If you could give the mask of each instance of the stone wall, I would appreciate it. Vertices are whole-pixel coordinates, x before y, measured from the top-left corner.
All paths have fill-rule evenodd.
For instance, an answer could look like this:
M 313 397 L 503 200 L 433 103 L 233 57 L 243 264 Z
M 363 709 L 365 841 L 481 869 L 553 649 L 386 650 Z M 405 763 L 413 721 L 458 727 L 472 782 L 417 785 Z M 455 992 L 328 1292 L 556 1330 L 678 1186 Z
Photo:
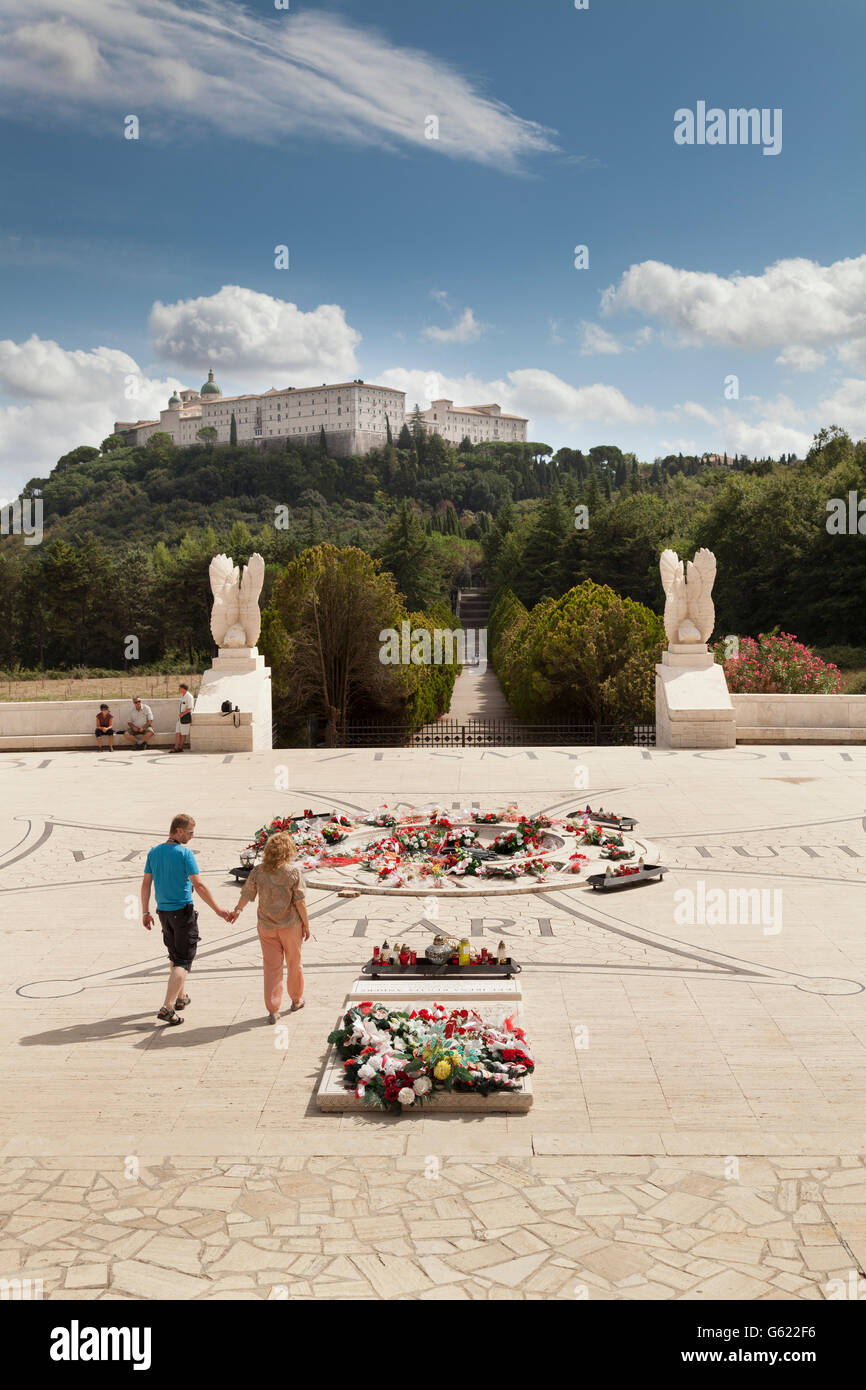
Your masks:
M 325 433 L 327 453 L 332 457 L 341 458 L 364 454 L 375 448 L 383 448 L 387 443 L 387 433 L 382 431 L 351 430 Z M 245 446 L 253 444 L 257 447 L 285 452 L 287 441 L 292 445 L 318 445 L 320 437 L 319 432 L 311 433 L 300 436 L 275 436 L 264 439 L 256 439 L 239 441 Z M 393 432 L 394 443 L 396 443 L 397 432 Z
M 818 743 L 866 742 L 866 695 L 837 695 L 801 694 L 797 695 L 745 694 L 731 693 L 734 708 L 738 743 L 780 743 L 785 742 Z
M 94 732 L 100 700 L 58 701 L 0 702 L 0 752 L 97 748 Z M 237 727 L 232 718 L 203 714 L 197 740 L 195 712 L 190 729 L 190 748 L 194 751 L 250 751 L 253 746 L 252 715 L 248 711 L 237 716 Z M 153 713 L 154 736 L 150 747 L 173 747 L 178 709 L 178 698 L 146 700 Z M 115 721 L 115 747 L 127 746 L 122 734 L 131 715 L 131 700 L 121 699 L 108 701 Z

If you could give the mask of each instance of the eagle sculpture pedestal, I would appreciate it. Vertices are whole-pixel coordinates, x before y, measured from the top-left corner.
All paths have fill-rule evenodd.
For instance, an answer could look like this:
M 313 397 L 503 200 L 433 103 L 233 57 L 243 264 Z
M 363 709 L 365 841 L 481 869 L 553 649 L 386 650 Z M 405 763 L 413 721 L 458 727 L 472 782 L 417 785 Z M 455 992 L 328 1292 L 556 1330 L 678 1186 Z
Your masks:
M 706 645 L 715 621 L 711 593 L 716 571 L 715 557 L 707 550 L 699 551 L 684 573 L 683 563 L 673 551 L 666 550 L 659 561 L 666 596 L 665 625 L 670 644 L 656 668 L 656 747 L 668 749 L 705 749 L 734 747 L 736 743 L 735 713 L 723 672 Z
M 656 747 L 670 749 L 705 749 L 734 747 L 736 743 L 735 713 L 722 670 L 704 646 L 696 643 L 696 649 L 686 652 L 681 649 L 664 651 L 661 663 L 656 665 Z
M 271 672 L 254 646 L 222 649 L 204 674 L 194 713 L 196 751 L 256 751 L 272 748 L 272 707 Z M 225 701 L 231 704 L 233 712 L 227 715 L 221 711 Z
M 261 629 L 259 602 L 265 571 L 264 559 L 255 552 L 242 572 L 225 554 L 213 557 L 209 572 L 214 601 L 210 628 L 218 647 L 218 655 L 204 674 L 193 717 L 193 743 L 196 751 L 254 751 L 272 748 L 272 706 L 271 673 L 255 644 Z M 224 714 L 222 707 L 227 702 L 232 709 Z

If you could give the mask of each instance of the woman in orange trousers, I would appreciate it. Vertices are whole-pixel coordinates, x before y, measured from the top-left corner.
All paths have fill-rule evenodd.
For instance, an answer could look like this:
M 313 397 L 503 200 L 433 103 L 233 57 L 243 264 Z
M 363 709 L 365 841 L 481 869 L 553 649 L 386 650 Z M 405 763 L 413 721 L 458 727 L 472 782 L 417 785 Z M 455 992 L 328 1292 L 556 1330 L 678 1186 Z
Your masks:
M 258 900 L 258 932 L 263 957 L 265 1006 L 269 1023 L 275 1024 L 282 1003 L 285 971 L 293 1012 L 304 1006 L 304 983 L 301 959 L 302 942 L 309 939 L 310 931 L 305 899 L 305 886 L 300 870 L 291 865 L 298 851 L 289 832 L 279 832 L 268 839 L 263 851 L 262 864 L 251 870 L 231 919 L 235 919 L 248 901 Z

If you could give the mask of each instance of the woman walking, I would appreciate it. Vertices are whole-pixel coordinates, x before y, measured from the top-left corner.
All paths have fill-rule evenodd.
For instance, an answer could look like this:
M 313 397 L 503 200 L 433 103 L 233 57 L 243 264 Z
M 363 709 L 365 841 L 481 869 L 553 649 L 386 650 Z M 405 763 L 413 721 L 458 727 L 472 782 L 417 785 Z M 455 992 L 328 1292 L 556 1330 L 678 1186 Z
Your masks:
M 269 1023 L 276 1023 L 283 996 L 283 973 L 286 968 L 288 989 L 294 1012 L 304 1006 L 304 984 L 301 957 L 302 941 L 309 940 L 310 932 L 305 900 L 305 886 L 300 870 L 290 864 L 298 852 L 289 832 L 279 832 L 268 839 L 265 845 L 261 864 L 252 870 L 245 883 L 231 920 L 235 919 L 248 901 L 258 900 L 258 933 L 261 945 L 264 973 L 264 997 Z

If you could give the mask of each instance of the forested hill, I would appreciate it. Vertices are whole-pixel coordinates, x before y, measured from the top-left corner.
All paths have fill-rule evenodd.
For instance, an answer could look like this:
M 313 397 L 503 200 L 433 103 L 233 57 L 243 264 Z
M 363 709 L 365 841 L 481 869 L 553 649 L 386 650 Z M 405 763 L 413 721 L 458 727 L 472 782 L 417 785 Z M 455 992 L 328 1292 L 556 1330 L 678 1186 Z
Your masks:
M 639 468 L 635 457 L 612 445 L 598 446 L 586 452 L 564 448 L 555 453 L 544 443 L 463 445 L 459 449 L 447 445 L 440 436 L 409 435 L 406 447 L 389 446 L 360 457 L 332 459 L 319 444 L 276 449 L 251 446 L 173 447 L 167 435 L 157 434 L 143 447 L 125 447 L 120 436 L 110 436 L 99 450 L 89 446 L 78 447 L 61 458 L 47 479 L 31 479 L 24 495 L 42 496 L 46 534 L 70 537 L 88 532 L 109 541 L 152 541 L 156 534 L 169 543 L 191 529 L 212 525 L 218 529 L 239 519 L 255 529 L 274 522 L 275 507 L 327 508 L 338 527 L 366 530 L 383 524 L 400 500 L 411 499 L 426 520 L 453 507 L 463 527 L 483 512 L 493 518 L 505 504 L 543 498 L 569 478 L 576 498 L 586 489 L 607 499 L 637 481 L 650 487 L 675 477 L 705 473 L 710 466 L 693 457 L 674 456 Z
M 164 434 L 142 447 L 127 447 L 119 436 L 66 453 L 46 479 L 32 479 L 24 494 L 43 499 L 44 541 L 29 547 L 16 535 L 0 538 L 0 670 L 40 666 L 117 665 L 122 634 L 141 636 L 141 662 L 202 659 L 210 654 L 208 561 L 222 549 L 242 563 L 256 549 L 267 559 L 266 600 L 280 570 L 303 550 L 322 541 L 363 549 L 392 573 L 411 610 L 448 602 L 457 586 L 480 581 L 496 591 L 509 587 L 526 606 L 560 595 L 587 578 L 662 611 L 657 557 L 667 545 L 688 556 L 704 544 L 718 556 L 717 632 L 751 634 L 780 627 L 815 645 L 866 643 L 866 535 L 853 532 L 828 529 L 828 503 L 863 498 L 862 530 L 866 533 L 866 441 L 856 443 L 832 426 L 820 432 L 806 458 L 754 461 L 675 456 L 644 464 L 614 445 L 553 452 L 544 443 L 447 446 L 440 437 L 417 434 L 362 457 L 331 459 L 320 444 L 282 451 L 236 446 L 175 448 Z

